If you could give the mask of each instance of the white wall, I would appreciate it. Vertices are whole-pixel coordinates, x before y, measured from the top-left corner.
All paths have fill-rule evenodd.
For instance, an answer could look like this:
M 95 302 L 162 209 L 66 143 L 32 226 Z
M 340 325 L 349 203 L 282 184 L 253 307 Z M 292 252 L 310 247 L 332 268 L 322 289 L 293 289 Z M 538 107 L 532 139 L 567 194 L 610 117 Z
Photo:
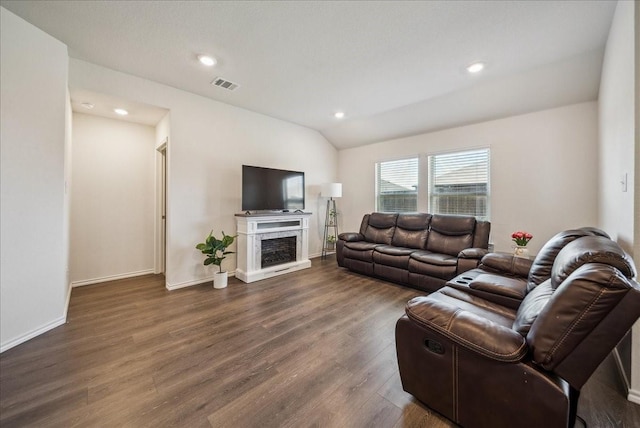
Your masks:
M 73 113 L 73 153 L 74 165 L 72 177 L 71 234 L 71 279 L 74 286 L 88 284 L 154 272 L 154 229 L 156 197 L 155 180 L 155 127 L 79 113 Z
M 339 155 L 339 180 L 343 182 L 343 197 L 339 202 L 343 217 L 342 231 L 357 231 L 363 214 L 375 210 L 374 183 L 375 162 L 409 156 L 480 147 L 491 147 L 491 199 L 490 206 L 492 229 L 491 238 L 497 251 L 511 251 L 511 233 L 517 230 L 525 230 L 535 235 L 529 246 L 534 254 L 554 234 L 564 229 L 597 224 L 597 105 L 594 101 L 544 111 L 404 138 L 341 151 Z
M 36 335 L 65 322 L 68 284 L 66 280 L 67 240 L 65 232 L 65 129 L 68 98 L 67 93 L 67 50 L 65 45 L 3 8 L 0 8 L 0 183 L 1 187 L 0 224 L 0 350 L 4 351 Z
M 622 247 L 633 255 L 637 263 L 640 259 L 639 242 L 635 242 L 635 236 L 640 225 L 640 207 L 636 198 L 637 172 L 640 168 L 640 150 L 635 135 L 635 107 L 638 77 L 635 68 L 634 27 L 634 2 L 621 1 L 617 4 L 606 47 L 599 94 L 599 168 L 600 172 L 599 185 L 599 217 L 600 223 Z M 620 364 L 629 387 L 629 399 L 640 404 L 640 325 L 636 324 L 632 333 L 618 348 L 621 358 Z M 620 181 L 623 174 L 627 174 L 627 191 L 623 192 Z
M 635 179 L 634 168 L 635 158 L 634 91 L 634 2 L 622 1 L 617 5 L 605 52 L 599 97 L 599 168 L 600 172 L 599 187 L 600 192 L 599 211 L 600 224 L 629 252 L 633 252 L 634 221 L 638 221 L 634 215 L 634 183 Z M 622 191 L 620 182 L 623 174 L 627 174 L 627 192 Z
M 310 222 L 310 254 L 320 254 L 322 232 L 318 219 L 324 217 L 324 202 L 318 199 L 320 184 L 336 180 L 337 150 L 316 131 L 228 105 L 163 85 L 78 60 L 70 59 L 70 86 L 106 94 L 119 96 L 170 110 L 170 138 L 168 146 L 168 248 L 166 274 L 168 288 L 174 288 L 202 282 L 213 277 L 213 270 L 202 266 L 202 256 L 194 247 L 203 240 L 211 229 L 217 232 L 235 233 L 236 228 L 234 214 L 241 211 L 241 164 L 247 164 L 304 171 L 306 182 L 306 210 L 314 212 Z M 232 271 L 236 268 L 235 254 L 223 262 L 223 267 Z M 208 86 L 208 81 L 203 78 L 203 84 Z

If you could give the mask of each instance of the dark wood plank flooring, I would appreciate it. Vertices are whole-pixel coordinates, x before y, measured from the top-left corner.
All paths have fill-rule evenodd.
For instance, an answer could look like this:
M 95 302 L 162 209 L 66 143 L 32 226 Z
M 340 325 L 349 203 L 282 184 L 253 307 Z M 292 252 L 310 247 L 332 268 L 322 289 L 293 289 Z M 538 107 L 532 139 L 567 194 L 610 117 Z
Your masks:
M 313 268 L 247 285 L 231 277 L 228 289 L 214 290 L 209 283 L 170 292 L 165 289 L 163 276 L 148 276 L 73 289 L 67 323 L 0 355 L 0 426 L 122 427 L 303 427 L 449 427 L 456 426 L 402 392 L 395 355 L 394 328 L 406 301 L 422 292 L 358 275 L 337 268 L 334 259 L 313 259 Z M 579 411 L 590 427 L 640 426 L 640 407 L 625 400 L 612 362 L 608 359 L 584 388 Z

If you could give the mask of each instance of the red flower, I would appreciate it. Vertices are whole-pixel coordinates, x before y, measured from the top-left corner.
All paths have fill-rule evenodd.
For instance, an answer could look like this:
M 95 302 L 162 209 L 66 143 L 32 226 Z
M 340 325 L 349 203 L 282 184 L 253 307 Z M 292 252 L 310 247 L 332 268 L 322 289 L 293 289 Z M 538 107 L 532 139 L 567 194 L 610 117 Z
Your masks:
M 519 246 L 526 246 L 529 241 L 533 238 L 533 235 L 527 232 L 522 231 L 518 231 L 513 233 L 512 233 L 511 237 L 514 242 Z

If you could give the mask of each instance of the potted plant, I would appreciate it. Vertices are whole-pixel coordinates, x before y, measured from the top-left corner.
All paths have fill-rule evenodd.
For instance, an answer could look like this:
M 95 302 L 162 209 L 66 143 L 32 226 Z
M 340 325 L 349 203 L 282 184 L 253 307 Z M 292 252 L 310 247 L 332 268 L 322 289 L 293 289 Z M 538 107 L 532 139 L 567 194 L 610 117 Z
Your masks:
M 333 250 L 335 246 L 336 238 L 334 235 L 329 235 L 327 238 L 327 249 L 329 250 Z
M 334 224 L 335 226 L 336 222 L 337 213 L 335 209 L 331 209 L 329 212 L 329 225 L 333 226 Z M 335 243 L 335 240 L 334 241 Z
M 221 264 L 228 254 L 233 254 L 234 252 L 227 250 L 237 236 L 226 235 L 223 230 L 222 235 L 222 239 L 218 239 L 213 236 L 213 232 L 212 230 L 204 242 L 197 244 L 195 248 L 201 251 L 205 256 L 204 265 L 207 266 L 212 264 L 218 266 L 219 272 L 214 273 L 214 288 L 223 288 L 227 287 L 228 275 L 227 271 L 222 272 Z

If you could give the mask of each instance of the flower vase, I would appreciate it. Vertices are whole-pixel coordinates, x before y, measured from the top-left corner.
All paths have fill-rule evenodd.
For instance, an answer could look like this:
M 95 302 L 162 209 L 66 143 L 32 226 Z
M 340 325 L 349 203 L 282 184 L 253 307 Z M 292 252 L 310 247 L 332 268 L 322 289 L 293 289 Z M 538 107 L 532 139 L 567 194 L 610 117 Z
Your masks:
M 516 245 L 515 247 L 514 254 L 515 257 L 527 258 L 528 259 L 530 257 L 528 248 L 525 246 L 520 246 Z

